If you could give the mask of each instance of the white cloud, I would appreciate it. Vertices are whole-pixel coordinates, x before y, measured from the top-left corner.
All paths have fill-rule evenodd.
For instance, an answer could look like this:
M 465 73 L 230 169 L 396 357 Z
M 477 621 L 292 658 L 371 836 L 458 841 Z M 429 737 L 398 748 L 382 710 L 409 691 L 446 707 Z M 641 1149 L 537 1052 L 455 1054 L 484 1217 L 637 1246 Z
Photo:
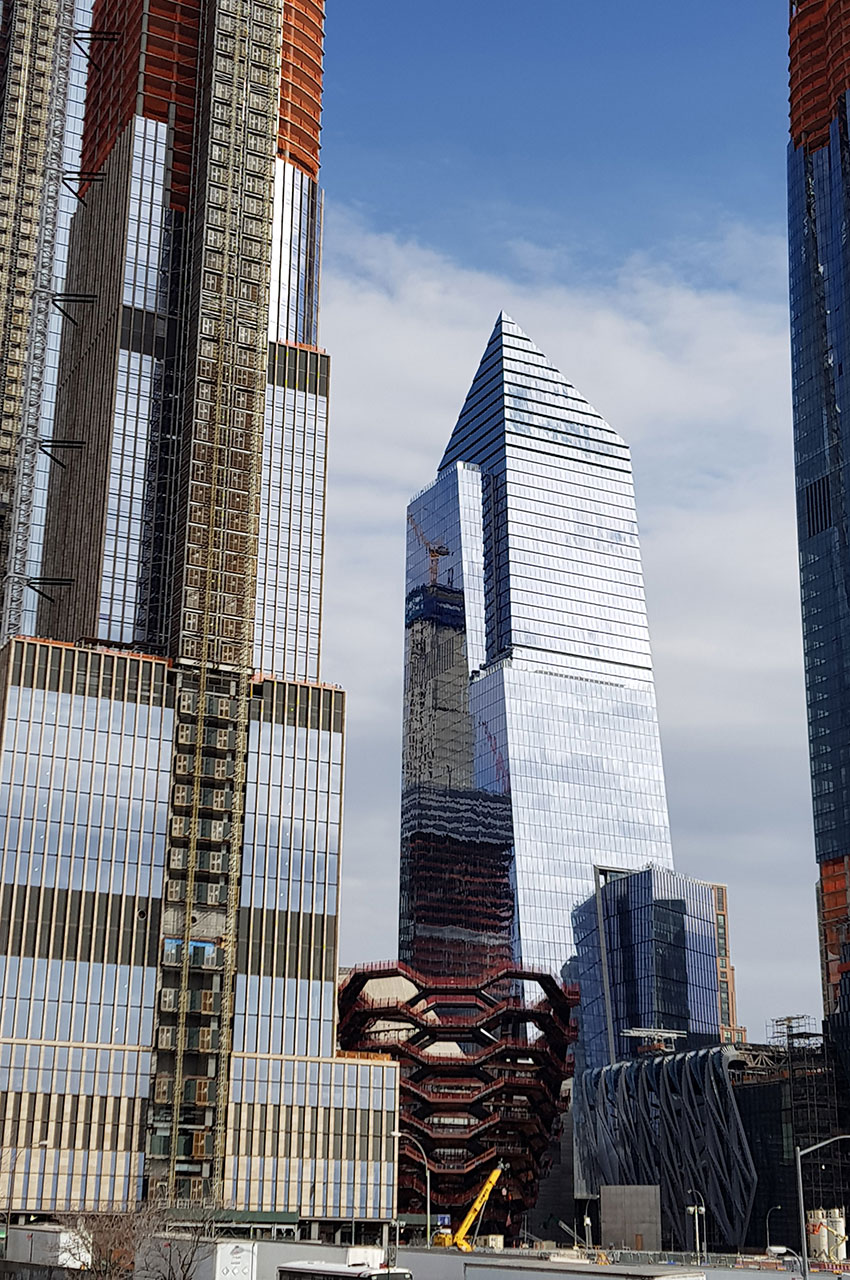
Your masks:
M 726 228 L 714 244 L 676 245 L 667 262 L 632 259 L 609 281 L 545 277 L 558 263 L 532 245 L 512 246 L 501 275 L 470 270 L 424 246 L 376 234 L 340 210 L 331 209 L 326 229 L 322 338 L 332 354 L 332 408 L 324 674 L 349 689 L 342 962 L 394 956 L 397 911 L 398 801 L 405 509 L 409 496 L 431 480 L 498 311 L 504 307 L 632 445 L 676 858 L 687 873 L 728 881 L 740 1012 L 760 1039 L 765 1018 L 788 1012 L 819 1012 L 819 991 L 795 549 L 784 247 L 780 238 L 746 228 Z

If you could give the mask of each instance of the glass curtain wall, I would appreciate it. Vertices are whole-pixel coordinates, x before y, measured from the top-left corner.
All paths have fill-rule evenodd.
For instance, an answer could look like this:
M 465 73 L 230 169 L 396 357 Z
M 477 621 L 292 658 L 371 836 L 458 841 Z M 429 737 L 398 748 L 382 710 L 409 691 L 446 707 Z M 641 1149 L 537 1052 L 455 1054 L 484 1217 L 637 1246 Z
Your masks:
M 593 891 L 595 865 L 631 870 L 672 861 L 629 454 L 626 445 L 508 316 L 500 315 L 433 484 L 412 501 L 408 513 L 405 720 L 403 776 L 400 957 L 421 971 L 445 960 L 438 948 L 452 945 L 452 963 L 500 965 L 507 956 L 526 967 L 566 975 L 575 951 L 571 910 Z

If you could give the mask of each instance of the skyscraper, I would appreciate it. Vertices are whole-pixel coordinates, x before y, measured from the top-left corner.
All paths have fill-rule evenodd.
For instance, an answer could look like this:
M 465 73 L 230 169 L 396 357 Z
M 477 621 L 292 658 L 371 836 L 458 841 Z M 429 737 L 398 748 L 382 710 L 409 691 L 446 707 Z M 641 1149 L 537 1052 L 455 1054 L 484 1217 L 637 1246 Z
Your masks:
M 24 607 L 25 577 L 38 576 L 30 533 L 34 506 L 40 506 L 45 458 L 38 449 L 50 435 L 58 342 L 62 319 L 68 224 L 78 178 L 82 96 L 91 0 L 14 0 L 3 6 L 0 22 L 0 154 L 3 158 L 0 197 L 0 579 L 0 613 L 3 636 L 8 635 L 8 615 L 11 607 L 17 620 Z
M 730 958 L 730 930 L 728 906 L 728 890 L 726 885 L 712 883 L 711 888 L 713 899 L 717 964 L 720 1029 L 721 1042 L 738 1044 L 746 1042 L 747 1036 L 746 1028 L 738 1024 L 735 970 Z
M 148 1194 L 215 1203 L 268 1220 L 388 1218 L 394 1205 L 395 1068 L 389 1063 L 343 1060 L 334 1054 L 344 694 L 319 674 L 329 359 L 317 343 L 321 196 L 318 186 L 323 0 L 216 0 L 143 6 L 95 0 L 75 212 L 71 218 L 44 529 L 15 526 L 28 548 L 44 545 L 37 576 L 18 575 L 6 629 L 20 632 L 37 593 L 36 639 L 12 638 L 0 655 L 2 690 L 0 1088 L 1 1144 L 14 1155 L 0 1170 L 0 1194 L 13 1212 L 106 1206 Z
M 819 872 L 819 919 L 825 1012 L 836 1010 L 843 946 L 850 941 L 850 769 L 850 549 L 848 545 L 848 416 L 850 412 L 850 339 L 847 328 L 847 290 L 850 279 L 850 253 L 845 232 L 845 208 L 850 197 L 850 135 L 847 92 L 850 85 L 850 11 L 844 0 L 797 0 L 790 5 L 791 137 L 788 152 L 788 196 L 793 400 L 798 531 L 815 842 Z
M 572 911 L 594 891 L 596 867 L 635 872 L 652 863 L 670 869 L 672 861 L 630 462 L 627 445 L 504 312 L 496 323 L 435 478 L 408 507 L 399 959 L 394 985 L 386 967 L 353 971 L 341 991 L 341 1035 L 351 1048 L 390 1048 L 401 1064 L 402 1131 L 417 1139 L 400 1151 L 400 1208 L 405 1213 L 422 1211 L 421 1147 L 426 1154 L 435 1201 L 458 1217 L 498 1156 L 507 1162 L 500 1204 L 487 1209 L 509 1233 L 518 1231 L 523 1213 L 534 1207 L 548 1139 L 555 1137 L 569 1050 L 577 1029 L 568 1012 L 577 1000 Z M 387 1016 L 372 1017 L 377 999 Z
M 598 869 L 595 893 L 573 911 L 581 1005 L 581 1037 L 576 1070 L 592 1070 L 643 1053 L 659 1044 L 679 1051 L 708 1047 L 721 1041 L 717 935 L 713 886 L 669 870 L 649 867 L 637 872 L 608 874 Z
M 458 965 L 464 976 L 509 963 L 565 976 L 574 953 L 571 910 L 593 892 L 595 865 L 630 870 L 672 861 L 628 446 L 504 313 L 498 319 L 433 483 L 408 508 L 407 628 L 402 817 L 400 959 L 424 974 Z

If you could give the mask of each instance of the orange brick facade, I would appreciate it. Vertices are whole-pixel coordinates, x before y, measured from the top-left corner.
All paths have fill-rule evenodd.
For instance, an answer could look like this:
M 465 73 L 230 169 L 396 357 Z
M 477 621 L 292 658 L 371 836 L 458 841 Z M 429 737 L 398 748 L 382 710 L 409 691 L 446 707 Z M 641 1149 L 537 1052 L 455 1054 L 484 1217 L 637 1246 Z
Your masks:
M 805 144 L 808 150 L 816 150 L 828 143 L 830 123 L 835 114 L 835 104 L 850 85 L 850 0 L 792 0 L 790 7 L 790 55 L 789 59 L 791 134 L 795 148 Z
M 93 19 L 87 109 L 83 143 L 82 172 L 89 175 L 99 172 L 124 128 L 136 112 L 154 120 L 174 123 L 171 207 L 184 211 L 188 209 L 202 14 L 200 0 L 95 0 Z M 315 180 L 319 170 L 324 0 L 285 0 L 282 36 L 281 96 L 278 153 Z
M 834 1011 L 837 1005 L 839 986 L 842 973 L 850 967 L 841 955 L 842 943 L 850 939 L 850 856 L 823 861 L 820 865 L 820 881 L 818 887 L 818 909 L 824 1006 L 827 1013 Z
M 284 7 L 284 21 L 282 53 L 281 101 L 278 153 L 280 157 L 287 159 L 314 179 L 318 178 L 320 137 L 324 0 L 286 0 Z

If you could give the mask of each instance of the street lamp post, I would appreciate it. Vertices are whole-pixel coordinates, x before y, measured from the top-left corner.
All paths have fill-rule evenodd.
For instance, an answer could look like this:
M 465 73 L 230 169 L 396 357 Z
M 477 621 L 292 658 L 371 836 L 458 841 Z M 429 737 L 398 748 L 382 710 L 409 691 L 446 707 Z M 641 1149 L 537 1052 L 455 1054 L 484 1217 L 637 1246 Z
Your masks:
M 769 1253 L 771 1248 L 770 1243 L 770 1229 L 769 1224 L 770 1216 L 774 1211 L 781 1210 L 782 1206 L 780 1205 L 774 1205 L 768 1209 L 765 1222 L 766 1242 L 766 1253 Z
M 771 1245 L 769 1251 L 772 1256 L 784 1258 L 787 1254 L 795 1259 L 799 1267 L 800 1272 L 802 1275 L 802 1262 L 800 1256 L 793 1250 L 785 1246 L 781 1246 Z
M 701 1257 L 699 1219 L 700 1205 L 693 1204 L 686 1206 L 687 1214 L 693 1216 L 694 1220 L 695 1242 L 695 1252 L 698 1263 Z
M 698 1261 L 702 1255 L 700 1248 L 699 1216 L 701 1213 L 703 1220 L 703 1251 L 707 1258 L 707 1241 L 705 1238 L 705 1221 L 706 1209 L 704 1197 L 701 1192 L 692 1188 L 688 1188 L 688 1194 L 699 1197 L 699 1204 L 687 1207 L 688 1213 L 693 1213 L 695 1224 L 695 1238 L 696 1250 Z
M 795 1145 L 795 1158 L 798 1204 L 801 1235 L 801 1266 L 803 1280 L 808 1280 L 809 1274 L 809 1267 L 807 1237 L 807 1227 L 803 1192 L 801 1159 L 804 1155 L 842 1140 L 850 1140 L 850 1134 L 840 1134 L 804 1148 Z
M 425 1169 L 426 1191 L 426 1248 L 431 1249 L 431 1199 L 430 1170 L 427 1155 L 421 1143 L 409 1134 L 403 1134 L 398 1130 L 393 1130 L 391 1136 L 405 1141 L 416 1147 L 422 1156 Z

